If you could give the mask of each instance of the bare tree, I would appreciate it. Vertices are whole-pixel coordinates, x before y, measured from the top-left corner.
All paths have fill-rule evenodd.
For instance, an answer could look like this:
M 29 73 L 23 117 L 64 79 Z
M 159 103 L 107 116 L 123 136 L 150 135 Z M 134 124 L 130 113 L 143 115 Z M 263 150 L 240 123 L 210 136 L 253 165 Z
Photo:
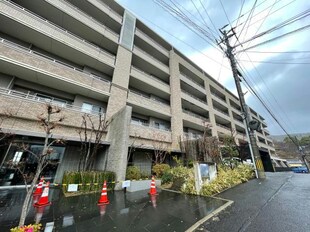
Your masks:
M 143 144 L 137 145 L 136 143 L 138 138 L 139 140 L 140 136 L 139 136 L 136 134 L 135 134 L 134 138 L 133 138 L 131 143 L 129 147 L 127 159 L 127 163 L 129 162 L 130 158 L 131 157 L 132 157 L 136 149 L 143 147 Z
M 28 212 L 32 194 L 41 173 L 44 169 L 50 162 L 48 156 L 53 153 L 53 149 L 54 148 L 50 147 L 56 143 L 62 143 L 62 140 L 58 139 L 51 139 L 52 135 L 52 130 L 59 126 L 59 125 L 64 119 L 64 117 L 59 115 L 61 111 L 60 108 L 47 104 L 46 107 L 46 111 L 38 116 L 37 115 L 38 121 L 44 130 L 45 132 L 45 136 L 43 149 L 40 154 L 36 154 L 29 149 L 29 145 L 23 143 L 14 145 L 22 152 L 28 152 L 29 155 L 34 157 L 37 161 L 37 166 L 35 170 L 31 183 L 29 188 L 28 183 L 29 175 L 24 172 L 24 168 L 25 162 L 16 160 L 12 160 L 8 161 L 8 165 L 18 171 L 21 175 L 24 181 L 26 190 L 26 196 L 23 203 L 19 224 L 19 226 L 24 225 L 26 217 Z M 52 116 L 56 114 L 58 116 Z
M 151 142 L 154 153 L 153 155 L 149 154 L 148 155 L 154 164 L 160 164 L 164 162 L 166 158 L 167 155 L 170 154 L 169 148 L 168 147 L 168 143 L 162 142 L 165 140 L 165 136 L 161 134 L 157 133 L 154 133 L 153 138 Z
M 78 131 L 81 143 L 80 154 L 80 158 L 78 170 L 81 171 L 85 171 L 92 170 L 96 161 L 97 155 L 98 155 L 98 151 L 102 146 L 101 142 L 104 135 L 109 124 L 109 122 L 105 120 L 105 116 L 104 118 L 102 114 L 95 115 L 85 114 L 82 117 L 82 123 L 81 127 Z

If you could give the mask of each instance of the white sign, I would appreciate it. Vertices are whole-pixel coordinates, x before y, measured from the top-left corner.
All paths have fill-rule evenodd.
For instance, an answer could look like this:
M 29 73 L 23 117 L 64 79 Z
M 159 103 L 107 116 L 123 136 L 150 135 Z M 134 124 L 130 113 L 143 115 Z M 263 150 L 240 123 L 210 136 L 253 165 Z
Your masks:
M 71 192 L 77 192 L 78 190 L 78 184 L 69 184 L 68 186 L 68 190 L 66 191 Z
M 123 181 L 122 184 L 122 188 L 125 188 L 130 187 L 130 180 L 125 180 L 127 181 Z

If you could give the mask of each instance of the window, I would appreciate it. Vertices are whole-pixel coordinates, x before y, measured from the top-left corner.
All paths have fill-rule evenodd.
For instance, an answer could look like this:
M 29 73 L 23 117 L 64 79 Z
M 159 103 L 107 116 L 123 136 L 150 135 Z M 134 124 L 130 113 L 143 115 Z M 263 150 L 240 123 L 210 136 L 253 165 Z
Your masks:
M 20 152 L 15 152 L 15 154 L 12 162 L 13 162 L 14 165 L 17 165 L 20 161 L 23 154 L 23 152 L 18 151 Z
M 132 117 L 131 120 L 132 123 L 138 125 L 142 125 L 147 126 L 148 125 L 147 120 L 135 117 Z
M 99 106 L 87 103 L 84 102 L 82 106 L 82 112 L 94 114 L 98 114 L 103 113 L 103 108 Z

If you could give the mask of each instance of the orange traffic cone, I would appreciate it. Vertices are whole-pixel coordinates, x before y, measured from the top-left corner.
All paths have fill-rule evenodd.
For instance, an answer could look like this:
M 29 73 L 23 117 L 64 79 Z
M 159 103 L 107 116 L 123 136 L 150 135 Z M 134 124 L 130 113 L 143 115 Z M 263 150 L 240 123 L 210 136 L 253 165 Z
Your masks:
M 102 189 L 101 196 L 98 202 L 98 205 L 109 204 L 109 201 L 107 196 L 107 192 L 106 181 L 104 181 L 104 184 Z
M 49 185 L 50 184 L 48 181 L 46 186 L 47 187 L 45 187 L 40 199 L 39 200 L 39 201 L 34 204 L 34 207 L 41 207 L 46 206 L 51 204 L 52 203 L 48 201 Z
M 156 195 L 157 193 L 156 188 L 154 175 L 153 177 L 152 175 L 151 186 L 149 194 L 152 195 Z
M 41 195 L 43 191 L 43 185 L 44 177 L 41 177 L 40 181 L 39 182 L 38 186 L 35 191 L 34 193 L 33 191 L 33 195 Z

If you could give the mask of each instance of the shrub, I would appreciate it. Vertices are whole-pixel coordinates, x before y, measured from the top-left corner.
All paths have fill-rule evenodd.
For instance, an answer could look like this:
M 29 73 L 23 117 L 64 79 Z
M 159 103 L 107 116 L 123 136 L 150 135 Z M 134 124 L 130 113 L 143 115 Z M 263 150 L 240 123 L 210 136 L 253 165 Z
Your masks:
M 65 172 L 63 179 L 63 184 L 67 184 L 63 186 L 63 192 L 66 193 L 68 184 L 80 184 L 79 187 L 79 191 L 85 193 L 95 191 L 99 191 L 102 189 L 102 185 L 105 180 L 107 181 L 107 185 L 108 189 L 114 189 L 115 183 L 113 183 L 115 180 L 115 173 L 111 172 L 89 171 L 82 172 L 72 171 L 67 171 L 69 172 Z
M 155 175 L 159 178 L 161 178 L 164 172 L 168 171 L 170 168 L 171 167 L 167 164 L 155 164 L 152 169 L 153 173 L 155 173 Z
M 254 174 L 253 168 L 251 166 L 242 164 L 233 169 L 233 170 L 225 166 L 219 167 L 218 172 L 217 178 L 211 182 L 203 184 L 202 188 L 201 189 L 200 194 L 206 196 L 210 196 L 221 192 L 226 189 L 238 184 L 245 182 L 252 178 L 253 178 Z
M 141 172 L 139 168 L 135 166 L 129 166 L 128 168 L 127 166 L 126 175 L 126 179 L 131 180 L 139 180 L 141 177 Z
M 43 225 L 40 224 L 30 224 L 30 225 L 18 227 L 12 228 L 9 230 L 12 232 L 39 232 L 41 230 L 41 226 Z
M 163 174 L 161 178 L 162 184 L 171 183 L 173 179 L 173 177 L 172 173 L 168 170 L 169 171 L 165 171 Z

